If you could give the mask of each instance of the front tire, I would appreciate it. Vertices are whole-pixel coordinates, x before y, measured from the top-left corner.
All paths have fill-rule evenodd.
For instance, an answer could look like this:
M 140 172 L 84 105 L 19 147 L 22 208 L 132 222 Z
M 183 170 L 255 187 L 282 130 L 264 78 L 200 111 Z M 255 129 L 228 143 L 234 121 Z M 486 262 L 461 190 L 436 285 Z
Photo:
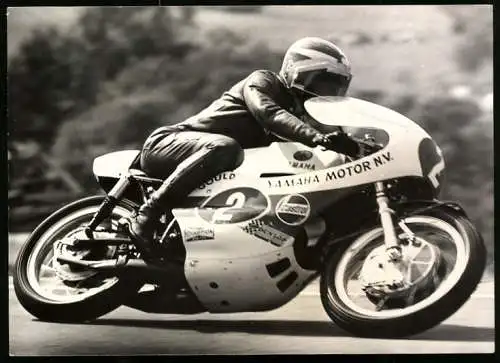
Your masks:
M 88 222 L 103 201 L 105 196 L 93 196 L 76 201 L 56 211 L 41 223 L 33 232 L 24 244 L 19 253 L 15 263 L 13 280 L 15 293 L 21 305 L 31 314 L 41 320 L 55 322 L 82 322 L 93 320 L 118 308 L 127 297 L 137 292 L 143 283 L 128 276 L 121 276 L 110 286 L 90 296 L 77 296 L 73 299 L 58 299 L 41 292 L 41 288 L 36 286 L 32 265 L 36 262 L 37 253 L 50 248 L 60 235 L 71 229 L 72 224 L 79 223 L 84 220 Z M 121 201 L 112 213 L 112 219 L 116 219 L 128 215 L 132 209 L 131 205 Z
M 438 208 L 422 214 L 416 217 L 424 220 L 429 217 L 445 223 L 450 226 L 460 235 L 467 258 L 464 262 L 465 267 L 455 282 L 450 285 L 443 284 L 443 296 L 437 294 L 439 286 L 433 293 L 437 301 L 429 300 L 429 306 L 422 303 L 422 308 L 412 311 L 410 306 L 406 314 L 403 310 L 399 313 L 374 314 L 364 313 L 362 309 L 356 309 L 346 301 L 345 296 L 339 286 L 339 280 L 335 275 L 339 273 L 338 267 L 349 252 L 356 245 L 356 241 L 341 246 L 329 255 L 322 274 L 320 284 L 320 290 L 323 307 L 333 322 L 343 329 L 357 336 L 367 337 L 388 338 L 404 337 L 425 331 L 437 325 L 460 309 L 475 290 L 483 274 L 486 263 L 486 251 L 482 238 L 470 221 L 463 215 L 448 208 Z M 425 299 L 431 299 L 432 294 Z M 364 235 L 375 232 L 371 231 Z

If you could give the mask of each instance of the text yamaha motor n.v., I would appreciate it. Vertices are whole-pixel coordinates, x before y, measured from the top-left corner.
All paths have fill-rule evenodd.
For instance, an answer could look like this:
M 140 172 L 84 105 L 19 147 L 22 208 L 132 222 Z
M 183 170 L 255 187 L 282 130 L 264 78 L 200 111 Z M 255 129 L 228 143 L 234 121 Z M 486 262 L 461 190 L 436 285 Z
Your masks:
M 142 259 L 123 223 L 163 181 L 145 175 L 138 165 L 139 150 L 127 150 L 103 155 L 94 160 L 93 171 L 105 194 L 78 200 L 54 212 L 33 231 L 19 253 L 15 267 L 14 284 L 17 297 L 27 311 L 42 320 L 60 322 L 82 322 L 95 319 L 123 305 L 147 312 L 171 314 L 224 313 L 267 311 L 278 308 L 296 297 L 310 282 L 319 277 L 322 304 L 332 321 L 353 334 L 361 336 L 396 337 L 418 333 L 437 325 L 459 309 L 475 289 L 485 268 L 485 248 L 481 237 L 459 204 L 438 199 L 444 179 L 445 165 L 441 151 L 429 134 L 411 120 L 387 108 L 354 98 L 327 97 L 311 99 L 304 104 L 309 115 L 325 129 L 339 126 L 370 134 L 360 140 L 374 139 L 382 146 L 371 154 L 355 160 L 341 156 L 335 152 L 291 142 L 274 143 L 266 147 L 245 150 L 245 161 L 237 169 L 219 175 L 196 188 L 177 208 L 164 213 L 154 236 L 160 246 L 164 263 L 149 264 Z

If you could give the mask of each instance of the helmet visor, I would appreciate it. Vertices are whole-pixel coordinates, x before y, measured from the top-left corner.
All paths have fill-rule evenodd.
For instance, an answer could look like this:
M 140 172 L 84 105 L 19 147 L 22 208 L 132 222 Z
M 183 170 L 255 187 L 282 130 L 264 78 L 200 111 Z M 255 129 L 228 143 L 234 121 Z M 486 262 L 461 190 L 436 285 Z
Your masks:
M 345 96 L 350 82 L 350 79 L 342 75 L 324 70 L 319 71 L 317 70 L 301 74 L 302 77 L 296 78 L 294 84 L 306 92 L 307 92 L 316 96 Z
M 345 96 L 349 83 L 349 79 L 341 75 L 328 72 L 316 72 L 307 80 L 308 82 L 304 84 L 304 90 L 316 95 L 321 96 Z

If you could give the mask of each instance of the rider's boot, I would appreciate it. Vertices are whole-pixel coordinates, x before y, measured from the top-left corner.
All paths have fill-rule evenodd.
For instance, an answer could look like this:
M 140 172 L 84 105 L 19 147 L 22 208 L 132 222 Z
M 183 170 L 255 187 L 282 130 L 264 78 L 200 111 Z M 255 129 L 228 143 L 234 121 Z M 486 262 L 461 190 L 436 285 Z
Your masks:
M 155 255 L 154 232 L 162 212 L 166 210 L 166 206 L 162 202 L 162 197 L 166 188 L 165 183 L 163 183 L 162 187 L 152 194 L 148 200 L 139 208 L 138 212 L 127 221 L 131 237 L 135 240 L 136 245 L 145 260 L 152 259 Z
M 209 151 L 204 149 L 192 155 L 179 164 L 172 174 L 166 179 L 163 182 L 159 189 L 152 193 L 148 200 L 141 206 L 137 214 L 128 219 L 127 223 L 131 237 L 135 240 L 137 247 L 145 260 L 150 261 L 157 260 L 160 254 L 156 252 L 156 246 L 153 239 L 155 230 L 162 212 L 168 211 L 173 206 L 193 189 L 204 181 L 205 173 L 202 166 Z

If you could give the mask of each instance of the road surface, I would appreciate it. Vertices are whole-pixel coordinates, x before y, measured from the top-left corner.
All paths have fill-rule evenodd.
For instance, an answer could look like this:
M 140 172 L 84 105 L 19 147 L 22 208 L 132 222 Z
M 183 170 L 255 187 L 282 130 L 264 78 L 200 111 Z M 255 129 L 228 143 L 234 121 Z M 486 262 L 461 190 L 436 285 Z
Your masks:
M 322 308 L 316 286 L 307 289 L 293 301 L 277 310 L 264 313 L 253 313 L 183 316 L 148 314 L 122 307 L 90 324 L 55 324 L 38 321 L 26 312 L 18 303 L 13 290 L 9 287 L 9 336 L 10 354 L 18 356 L 47 355 L 139 355 L 179 354 L 326 354 L 427 353 L 494 353 L 494 312 L 493 283 L 483 284 L 461 310 L 440 325 L 424 333 L 409 338 L 394 340 L 357 338 L 349 335 L 331 323 Z

